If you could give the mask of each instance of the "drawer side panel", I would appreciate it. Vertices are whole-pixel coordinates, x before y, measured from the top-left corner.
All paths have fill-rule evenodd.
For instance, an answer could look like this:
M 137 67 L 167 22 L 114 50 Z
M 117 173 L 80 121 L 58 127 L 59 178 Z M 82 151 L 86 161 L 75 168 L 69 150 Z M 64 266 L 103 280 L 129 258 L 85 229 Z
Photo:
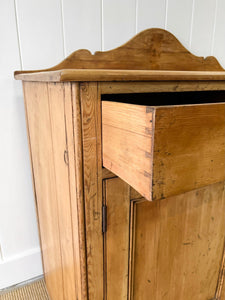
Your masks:
M 117 175 L 129 184 L 148 200 L 151 200 L 152 165 L 152 143 L 154 116 L 154 109 L 144 106 L 134 105 L 104 101 L 102 103 L 102 128 L 103 150 L 103 166 Z

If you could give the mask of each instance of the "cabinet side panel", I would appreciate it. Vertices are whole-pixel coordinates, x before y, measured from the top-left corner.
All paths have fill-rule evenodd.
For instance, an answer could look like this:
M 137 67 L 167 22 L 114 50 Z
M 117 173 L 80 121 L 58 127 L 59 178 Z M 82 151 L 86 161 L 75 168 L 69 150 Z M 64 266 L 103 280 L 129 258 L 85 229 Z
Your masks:
M 102 223 L 102 169 L 101 146 L 101 106 L 100 96 L 97 83 L 91 82 L 93 83 L 82 83 L 80 86 L 81 112 L 82 118 L 83 158 L 84 180 L 84 192 L 86 236 L 87 273 L 88 289 L 88 297 L 92 300 L 98 300 L 103 299 L 103 246 Z
M 129 243 L 129 216 L 130 200 L 129 185 L 119 178 L 105 180 L 105 193 L 107 209 L 107 225 L 105 253 L 106 257 L 106 275 L 107 283 L 106 287 L 107 295 L 107 300 L 111 300 L 118 299 L 118 300 L 127 299 L 128 287 L 128 277 Z
M 29 133 L 30 137 L 30 143 L 35 185 L 36 193 L 40 232 L 42 248 L 42 253 L 44 268 L 46 283 L 51 299 L 64 300 L 63 287 L 62 258 L 61 257 L 60 238 L 58 216 L 58 210 L 56 198 L 56 189 L 54 163 L 49 109 L 48 96 L 48 90 L 47 83 L 42 83 L 24 82 L 24 91 Z
M 77 298 L 75 287 L 74 257 L 73 228 L 71 202 L 70 187 L 69 174 L 69 159 L 67 139 L 66 135 L 65 104 L 65 91 L 63 83 L 48 83 L 48 90 L 49 112 L 51 131 L 52 150 L 54 167 L 54 177 L 56 189 L 56 199 L 58 212 L 60 241 L 62 264 L 64 291 L 64 296 L 66 300 L 72 300 Z
M 155 123 L 154 157 L 153 170 L 153 200 L 165 198 L 225 180 L 225 103 L 219 103 L 217 104 L 189 105 L 180 106 L 162 107 L 156 108 Z
M 133 262 L 134 266 L 133 283 L 133 299 L 153 299 L 157 300 L 166 299 L 198 300 L 209 299 L 214 299 L 224 247 L 225 221 L 224 213 L 225 209 L 224 182 L 220 182 L 215 184 L 176 196 L 159 201 L 153 202 L 136 202 L 136 216 L 134 233 L 135 239 Z

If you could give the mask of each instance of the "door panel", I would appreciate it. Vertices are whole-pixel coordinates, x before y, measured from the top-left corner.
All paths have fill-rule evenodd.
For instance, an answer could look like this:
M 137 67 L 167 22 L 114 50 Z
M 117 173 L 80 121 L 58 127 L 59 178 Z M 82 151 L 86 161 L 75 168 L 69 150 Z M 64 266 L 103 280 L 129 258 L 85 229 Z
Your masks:
M 133 233 L 135 237 L 133 260 L 133 299 L 137 300 L 141 299 L 145 300 L 149 299 L 160 300 L 162 299 L 203 300 L 213 299 L 216 289 L 221 260 L 223 251 L 225 226 L 224 218 L 225 200 L 223 195 L 224 187 L 224 183 L 218 183 L 197 190 L 163 200 L 150 203 L 146 201 L 142 202 L 136 202 L 135 207 L 135 227 Z
M 105 238 L 105 279 L 107 290 L 105 299 L 160 300 L 172 300 L 176 299 L 189 300 L 204 300 L 213 299 L 215 295 L 224 248 L 225 214 L 224 182 L 214 184 L 186 193 L 159 201 L 149 202 L 143 198 L 132 200 L 128 185 L 117 177 L 105 181 L 105 199 L 107 206 L 108 226 Z
M 105 181 L 105 199 L 107 207 L 107 230 L 105 240 L 106 240 L 105 247 L 106 263 L 105 275 L 107 279 L 106 289 L 107 291 L 107 297 L 104 298 L 108 300 L 123 299 L 127 299 L 128 273 L 129 238 L 129 207 L 130 203 L 129 198 L 129 186 L 123 181 L 118 178 L 110 179 Z

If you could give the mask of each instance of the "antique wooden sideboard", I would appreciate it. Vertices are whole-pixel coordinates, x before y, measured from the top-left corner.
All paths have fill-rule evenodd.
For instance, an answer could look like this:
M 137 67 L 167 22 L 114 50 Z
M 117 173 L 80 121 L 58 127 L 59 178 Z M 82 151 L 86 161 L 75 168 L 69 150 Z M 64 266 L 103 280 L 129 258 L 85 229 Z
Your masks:
M 120 300 L 125 299 L 152 300 L 204 300 L 225 298 L 225 256 L 224 252 L 225 232 L 225 199 L 224 192 L 225 170 L 225 71 L 214 57 L 203 58 L 192 55 L 171 33 L 161 29 L 149 29 L 140 33 L 124 45 L 111 51 L 91 53 L 87 50 L 77 50 L 54 68 L 38 71 L 15 71 L 15 78 L 23 81 L 24 94 L 31 162 L 45 278 L 51 300 L 102 300 Z

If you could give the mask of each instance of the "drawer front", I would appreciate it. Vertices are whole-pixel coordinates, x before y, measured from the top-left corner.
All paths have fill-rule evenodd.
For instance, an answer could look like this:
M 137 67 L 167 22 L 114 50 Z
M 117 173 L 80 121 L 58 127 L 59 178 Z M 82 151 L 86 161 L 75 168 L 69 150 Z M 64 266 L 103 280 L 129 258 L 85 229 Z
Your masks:
M 151 106 L 131 104 L 107 101 L 102 101 L 102 128 L 103 150 L 103 166 L 113 172 L 139 192 L 143 196 L 149 200 L 156 200 L 179 194 L 224 180 L 225 176 L 225 103 L 208 104 L 161 106 Z

